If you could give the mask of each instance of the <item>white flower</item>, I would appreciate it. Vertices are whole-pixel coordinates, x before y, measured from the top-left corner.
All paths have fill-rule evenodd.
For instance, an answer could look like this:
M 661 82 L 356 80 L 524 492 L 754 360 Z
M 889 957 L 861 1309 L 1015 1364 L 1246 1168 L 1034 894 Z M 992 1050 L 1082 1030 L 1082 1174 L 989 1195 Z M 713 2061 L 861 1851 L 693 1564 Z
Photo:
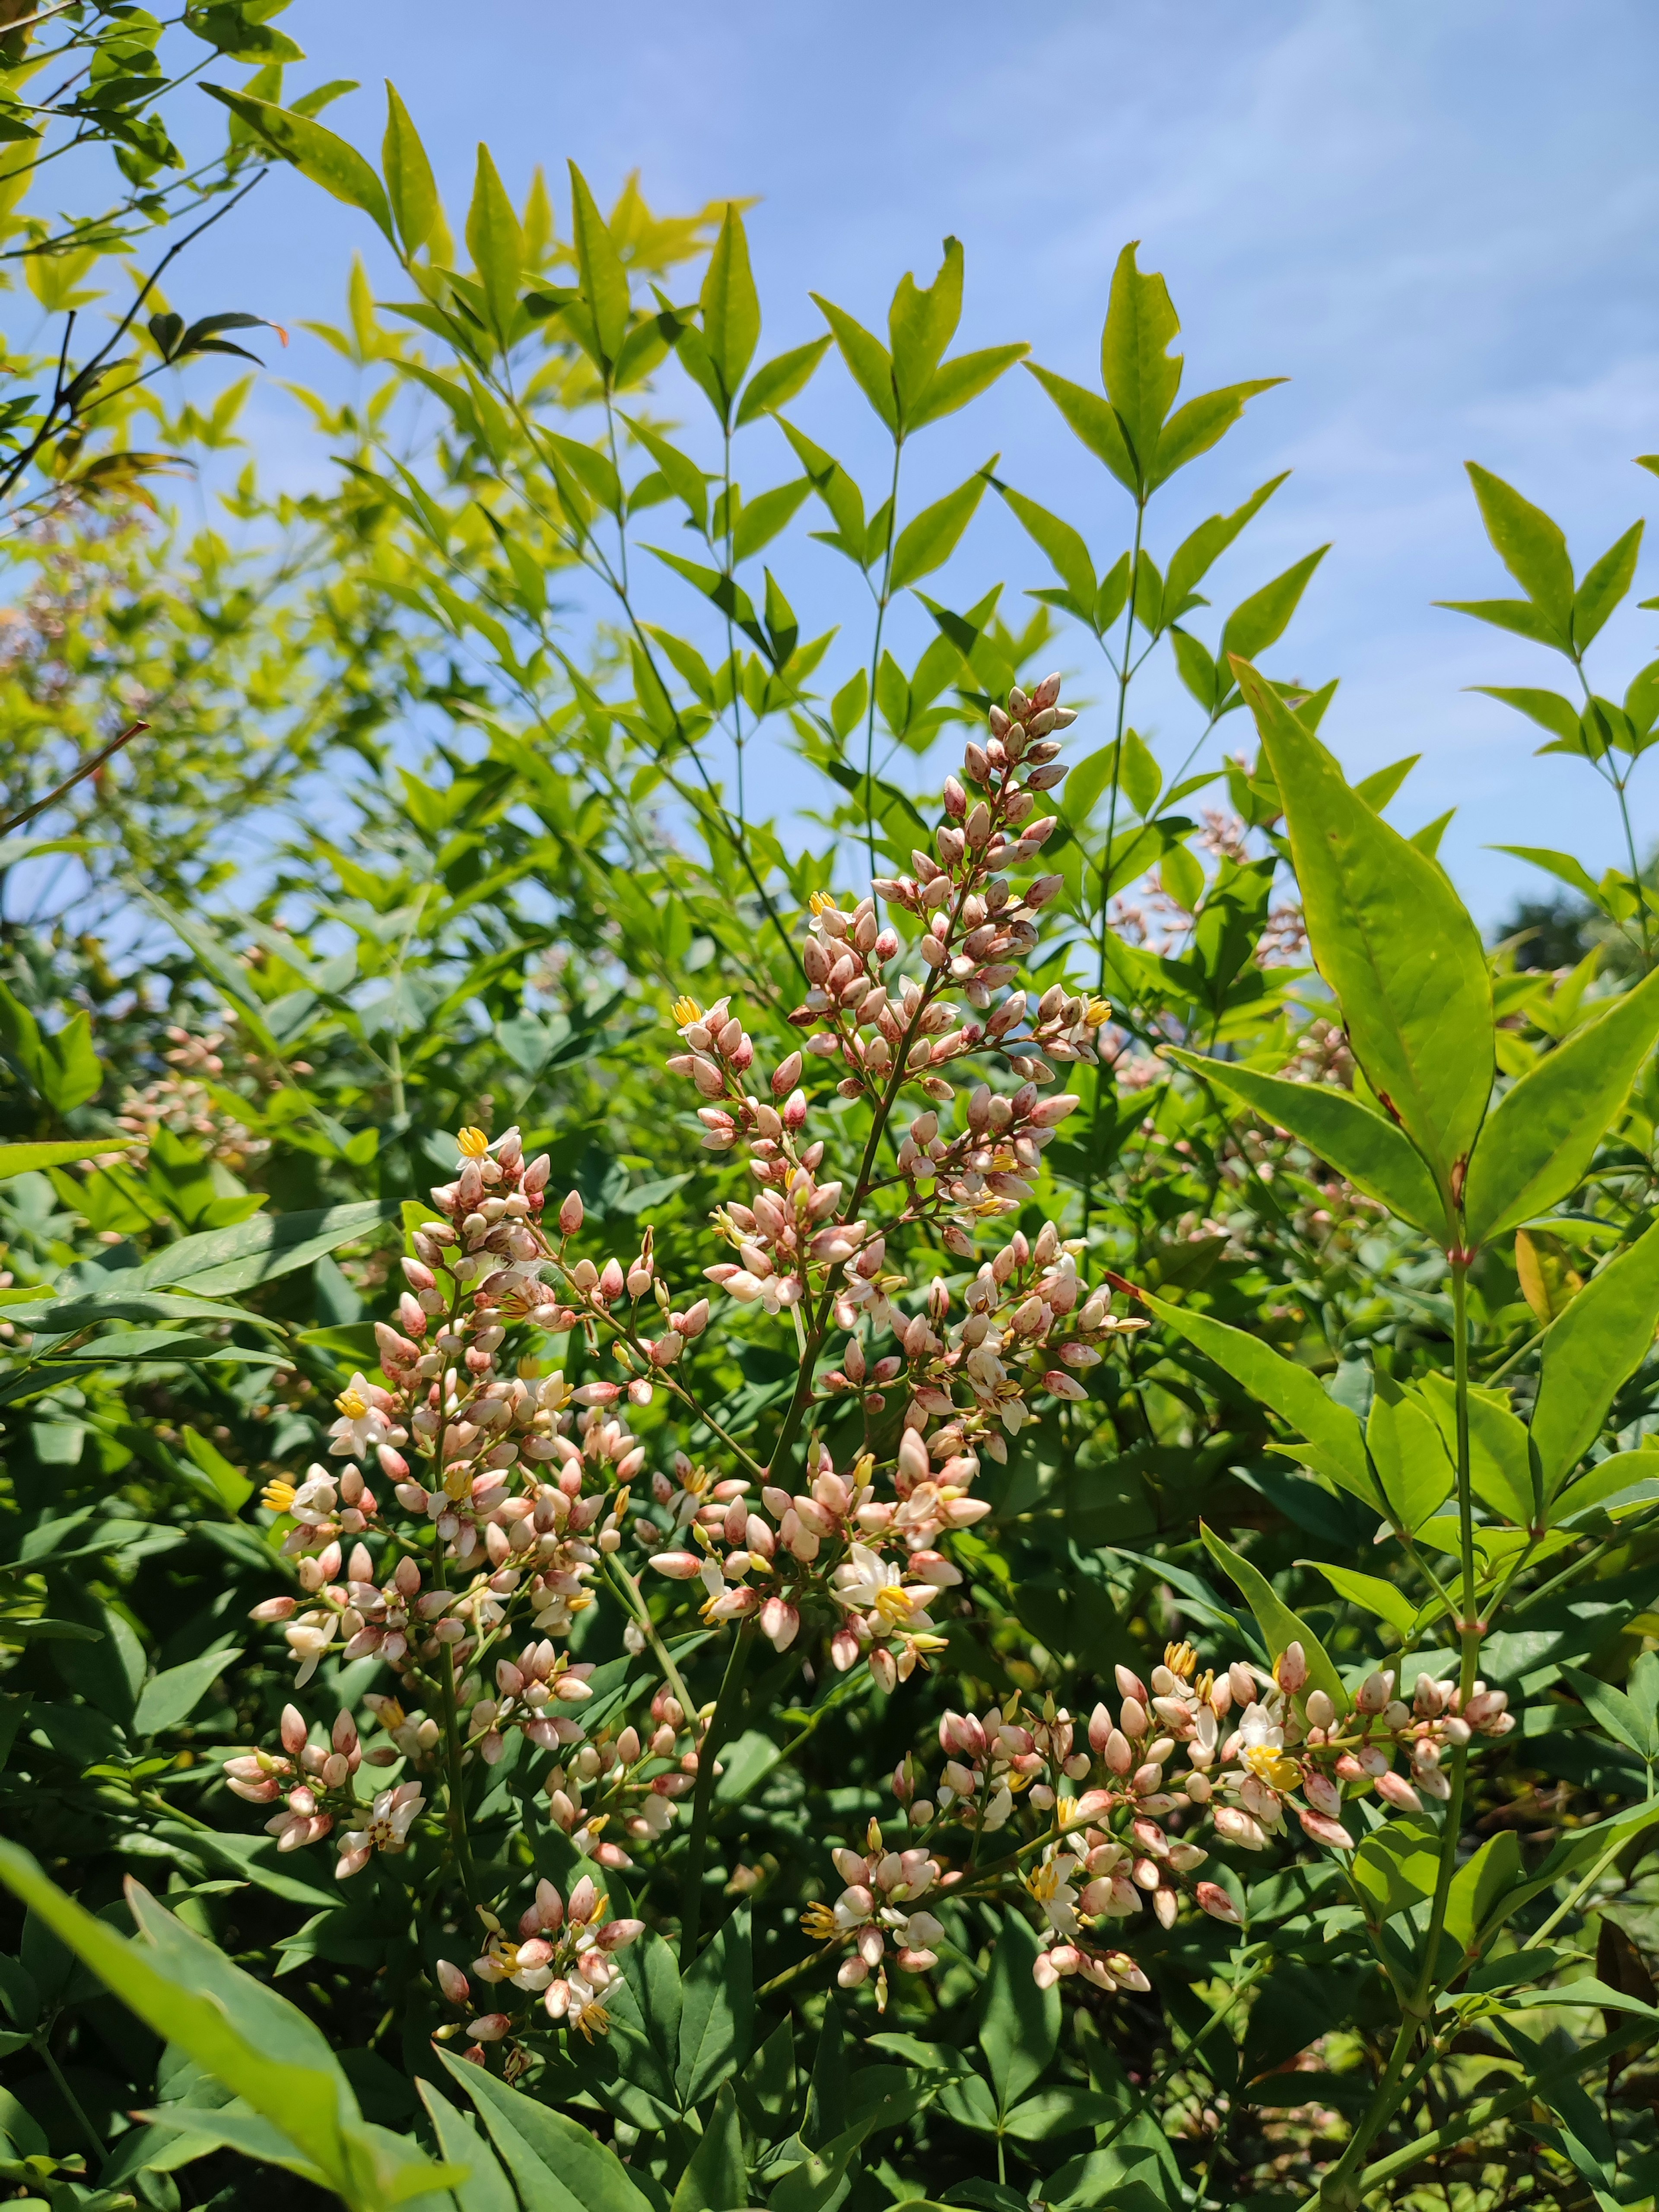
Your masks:
M 904 1586 L 902 1570 L 862 1544 L 854 1543 L 848 1561 L 834 1571 L 836 1598 L 850 1610 L 872 1616 L 872 1627 L 878 1633 L 896 1627 L 926 1632 L 933 1627 L 925 1608 L 937 1593 L 929 1584 Z
M 377 1448 L 390 1426 L 386 1416 L 371 1401 L 370 1387 L 361 1372 L 354 1374 L 347 1388 L 335 1401 L 340 1418 L 330 1427 L 331 1451 L 337 1455 L 366 1456 Z

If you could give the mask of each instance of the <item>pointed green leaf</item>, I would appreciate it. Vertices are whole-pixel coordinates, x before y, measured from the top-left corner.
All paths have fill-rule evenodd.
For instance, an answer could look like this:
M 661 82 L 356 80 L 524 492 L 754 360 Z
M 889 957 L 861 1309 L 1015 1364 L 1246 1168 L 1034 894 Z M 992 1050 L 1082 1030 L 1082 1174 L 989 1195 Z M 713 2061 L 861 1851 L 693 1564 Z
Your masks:
M 1547 1517 L 1552 1526 L 1559 1525 L 1632 1491 L 1645 1490 L 1659 1482 L 1659 1454 L 1639 1450 L 1611 1454 L 1558 1493 Z
M 1600 887 L 1575 857 L 1551 850 L 1524 846 L 1501 845 L 1492 848 L 1524 859 L 1566 883 L 1599 908 L 1605 907 Z
M 1457 611 L 1554 649 L 1563 649 L 1562 638 L 1538 609 L 1527 600 L 1486 600 L 1476 602 L 1434 601 L 1434 605 L 1452 611 Z
M 627 274 L 617 246 L 583 175 L 574 161 L 570 161 L 574 234 L 582 292 L 592 314 L 594 332 L 604 363 L 612 368 L 619 360 L 629 327 L 630 301 Z
M 719 237 L 708 262 L 701 294 L 702 336 L 725 395 L 727 419 L 757 347 L 761 327 L 761 309 L 750 266 L 745 232 L 738 207 L 728 203 Z
M 1401 787 L 1412 769 L 1421 758 L 1420 754 L 1414 754 L 1359 780 L 1352 787 L 1374 811 L 1382 813 Z
M 416 2086 L 432 2124 L 441 2158 L 459 2170 L 465 2169 L 467 2179 L 452 2185 L 456 2212 L 519 2212 L 518 2202 L 500 2164 L 471 2122 L 443 2098 L 428 2081 L 416 2080 Z
M 82 1139 L 0 1144 L 0 1182 L 27 1172 L 40 1171 L 128 1148 L 135 1141 L 131 1137 Z
M 912 432 L 959 410 L 985 391 L 1030 350 L 1023 342 L 968 352 L 942 363 L 926 385 L 919 398 L 906 410 L 906 429 Z
M 1028 361 L 1024 364 L 1048 395 L 1076 434 L 1101 459 L 1117 480 L 1133 493 L 1139 489 L 1135 462 L 1116 413 L 1109 403 L 1097 395 Z
M 1430 1174 L 1411 1144 L 1396 1127 L 1358 1102 L 1349 1092 L 1328 1085 L 1298 1083 L 1232 1063 L 1207 1059 L 1171 1048 L 1165 1054 L 1225 1091 L 1301 1140 L 1362 1191 L 1384 1203 L 1395 1215 L 1439 1238 L 1448 1234 L 1447 1212 Z
M 1435 1419 L 1415 1395 L 1380 1373 L 1376 1375 L 1365 1437 L 1373 1468 L 1396 1527 L 1413 1534 L 1442 1505 L 1455 1485 L 1455 1469 Z
M 722 1926 L 684 1976 L 676 2086 L 684 2109 L 694 2109 L 737 2072 L 747 2057 L 752 2035 L 754 2006 L 750 1913 L 741 1907 Z
M 523 258 L 522 234 L 515 210 L 501 182 L 487 147 L 480 143 L 477 149 L 475 187 L 466 221 L 465 236 L 494 331 L 503 345 L 508 341 L 517 311 L 519 283 Z
M 636 2186 L 617 2154 L 585 2126 L 489 2074 L 486 2069 L 440 2050 L 437 2055 L 450 2078 L 475 2106 L 512 2181 L 524 2212 L 653 2212 L 652 2200 Z
M 1659 973 L 1610 1003 L 1606 1011 L 1545 1055 L 1504 1093 L 1482 1129 L 1470 1164 L 1465 1200 L 1468 1240 L 1478 1246 L 1546 1212 L 1575 1190 L 1620 1109 L 1659 1033 Z
M 1471 1386 L 1467 1402 L 1472 1490 L 1483 1504 L 1517 1527 L 1531 1528 L 1540 1520 L 1528 1429 L 1510 1409 L 1505 1393 Z M 1424 1401 L 1438 1423 L 1446 1451 L 1455 1461 L 1457 1447 L 1456 1394 L 1451 1377 L 1430 1371 L 1419 1385 Z
M 1566 744 L 1577 744 L 1580 736 L 1580 714 L 1569 700 L 1560 695 L 1536 688 L 1479 685 L 1471 688 L 1509 705 L 1547 729 Z
M 999 2113 L 1006 2113 L 1045 2071 L 1057 2047 L 1062 2009 L 1057 1989 L 1040 1989 L 1033 1980 L 1032 1967 L 1039 1952 L 1036 1936 L 1023 1916 L 1011 1907 L 1005 1911 L 1002 1927 L 993 1949 L 991 1966 L 981 1991 L 979 2043 L 987 2062 Z
M 1279 376 L 1243 383 L 1199 396 L 1183 405 L 1164 425 L 1157 442 L 1155 459 L 1147 476 L 1149 491 L 1165 482 L 1179 469 L 1212 447 L 1239 419 L 1249 399 L 1289 380 Z
M 397 1200 L 356 1201 L 335 1207 L 283 1215 L 265 1213 L 226 1229 L 204 1232 L 166 1246 L 137 1267 L 103 1280 L 137 1291 L 182 1287 L 199 1297 L 222 1297 L 245 1291 L 307 1265 L 398 1216 Z
M 1279 641 L 1294 615 L 1306 587 L 1329 548 L 1322 545 L 1243 601 L 1229 617 L 1223 630 L 1219 659 L 1224 669 L 1231 655 L 1249 661 Z
M 732 2086 L 729 2081 L 720 2087 L 700 2140 L 678 2182 L 671 2202 L 670 2212 L 743 2212 L 750 2202 L 741 2131 Z
M 312 118 L 266 100 L 204 82 L 202 88 L 245 122 L 281 156 L 333 197 L 368 214 L 389 240 L 396 243 L 386 195 L 371 165 L 356 149 Z
M 900 421 L 908 428 L 912 410 L 933 380 L 960 321 L 963 280 L 963 254 L 959 240 L 949 236 L 943 242 L 941 266 L 933 284 L 923 290 L 908 272 L 901 279 L 890 308 L 889 323 L 892 386 L 896 394 Z
M 738 564 L 763 550 L 793 519 L 812 489 L 811 479 L 805 476 L 760 494 L 742 506 L 733 532 L 732 558 Z
M 894 550 L 890 584 L 894 592 L 913 583 L 942 566 L 954 550 L 982 497 L 992 463 L 915 517 L 901 533 Z
M 998 485 L 1003 499 L 1048 560 L 1080 607 L 1091 611 L 1098 586 L 1087 547 L 1079 532 L 1052 514 L 1006 485 Z
M 1213 515 L 1197 526 L 1178 547 L 1170 561 L 1166 580 L 1166 593 L 1177 606 L 1193 592 L 1214 562 L 1236 539 L 1267 501 L 1289 477 L 1287 471 L 1261 486 L 1236 510 L 1226 515 Z
M 1181 327 L 1162 275 L 1139 272 L 1136 262 L 1137 241 L 1123 247 L 1114 273 L 1102 341 L 1102 381 L 1136 459 L 1141 487 L 1150 489 L 1160 432 L 1178 391 L 1182 368 L 1182 358 L 1170 356 L 1168 349 Z
M 736 415 L 736 427 L 743 427 L 763 414 L 785 404 L 805 386 L 834 339 L 827 335 L 782 354 L 757 370 L 745 389 Z
M 1531 1424 L 1531 1437 L 1540 1459 L 1546 1499 L 1551 1499 L 1596 1439 L 1616 1392 L 1651 1350 L 1659 1318 L 1659 1228 L 1650 1228 L 1597 1272 L 1544 1334 L 1539 1388 Z
M 1558 525 L 1501 479 L 1473 461 L 1466 465 L 1488 536 L 1499 557 L 1554 634 L 1551 641 L 1565 650 L 1571 638 L 1574 599 L 1574 579 L 1565 538 Z
M 899 426 L 891 360 L 877 338 L 844 311 L 815 293 L 811 296 L 828 321 L 847 366 L 875 411 L 890 432 L 897 432 Z
M 1316 1560 L 1299 1560 L 1297 1565 L 1311 1568 L 1327 1579 L 1340 1595 L 1390 1626 L 1404 1639 L 1410 1638 L 1417 1619 L 1417 1609 L 1399 1588 L 1383 1579 Z
M 702 532 L 707 531 L 708 515 L 708 485 L 702 471 L 695 462 L 642 422 L 623 416 L 629 432 L 651 453 L 671 491 L 683 501 Z
M 1251 666 L 1236 663 L 1235 673 L 1255 719 L 1268 764 L 1283 799 L 1314 958 L 1337 999 L 1352 1048 L 1375 1093 L 1400 1120 L 1445 1191 L 1474 1143 L 1489 1099 L 1495 1067 L 1491 984 L 1480 934 L 1442 870 L 1376 816 L 1346 784 L 1335 760 Z
M 439 203 L 434 175 L 422 141 L 396 88 L 386 80 L 387 121 L 382 151 L 382 165 L 388 199 L 405 255 L 413 256 L 431 237 L 438 223 Z
M 1313 1446 L 1316 1462 L 1322 1471 L 1377 1510 L 1381 1503 L 1369 1465 L 1361 1425 L 1352 1412 L 1329 1396 L 1312 1372 L 1282 1356 L 1256 1336 L 1142 1292 L 1141 1298 L 1147 1310 L 1230 1375 Z
M 1202 1522 L 1200 1534 L 1209 1553 L 1239 1589 L 1262 1634 L 1270 1660 L 1275 1664 L 1291 1642 L 1300 1642 L 1307 1662 L 1309 1686 L 1325 1691 L 1340 1713 L 1347 1712 L 1352 1701 L 1338 1670 L 1311 1627 L 1280 1601 L 1264 1576 Z
M 146 1684 L 137 1700 L 134 1718 L 134 1729 L 140 1736 L 153 1736 L 185 1721 L 222 1674 L 239 1661 L 242 1654 L 234 1647 L 206 1655 L 156 1674 Z
M 1633 581 L 1644 525 L 1638 520 L 1589 569 L 1574 598 L 1571 619 L 1572 641 L 1580 653 L 1585 650 L 1628 592 Z
M 1644 1711 L 1623 1692 L 1576 1667 L 1563 1664 L 1561 1672 L 1581 1701 L 1609 1735 L 1648 1762 L 1659 1759 L 1659 1734 L 1656 1733 L 1651 1715 Z

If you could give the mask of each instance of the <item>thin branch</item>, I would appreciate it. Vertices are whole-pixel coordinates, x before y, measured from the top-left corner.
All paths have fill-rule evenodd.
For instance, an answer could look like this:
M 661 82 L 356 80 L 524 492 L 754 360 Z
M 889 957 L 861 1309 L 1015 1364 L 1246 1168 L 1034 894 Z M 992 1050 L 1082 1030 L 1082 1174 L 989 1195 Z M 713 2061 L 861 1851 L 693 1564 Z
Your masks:
M 96 771 L 137 736 L 151 727 L 146 720 L 135 720 L 110 744 L 79 764 L 67 780 L 33 805 L 0 823 L 0 836 L 4 836 L 25 825 L 65 795 L 75 786 Z

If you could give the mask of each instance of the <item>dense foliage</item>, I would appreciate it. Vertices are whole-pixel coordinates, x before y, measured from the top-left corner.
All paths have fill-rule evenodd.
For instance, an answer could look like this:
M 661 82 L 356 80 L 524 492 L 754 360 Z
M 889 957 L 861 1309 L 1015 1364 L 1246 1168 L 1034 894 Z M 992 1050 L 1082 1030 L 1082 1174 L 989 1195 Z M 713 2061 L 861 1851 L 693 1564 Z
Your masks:
M 957 354 L 963 252 L 896 286 L 884 340 L 825 300 L 822 338 L 769 356 L 738 206 L 659 217 L 632 183 L 607 216 L 573 168 L 567 221 L 541 179 L 516 207 L 484 152 L 459 247 L 396 93 L 377 165 L 314 119 L 337 84 L 282 105 L 292 47 L 264 0 L 153 19 L 81 0 L 6 36 L 4 253 L 58 325 L 46 365 L 9 359 L 0 1004 L 2 1847 L 0 2180 L 63 2206 L 453 2203 L 461 2212 L 881 2212 L 881 2207 L 1651 2206 L 1659 2184 L 1650 1890 L 1659 1695 L 1654 906 L 1628 786 L 1659 720 L 1659 661 L 1611 698 L 1586 656 L 1636 579 L 1639 525 L 1578 577 L 1556 525 L 1481 468 L 1473 490 L 1519 599 L 1456 604 L 1570 667 L 1573 691 L 1492 687 L 1608 785 L 1627 860 L 1596 882 L 1568 854 L 1526 848 L 1571 894 L 1487 950 L 1435 856 L 1443 820 L 1405 838 L 1385 818 L 1412 762 L 1350 787 L 1320 735 L 1335 694 L 1273 674 L 1318 550 L 1216 617 L 1202 588 L 1283 479 L 1170 543 L 1158 497 L 1276 379 L 1186 397 L 1169 293 L 1127 247 L 1109 284 L 1099 372 L 1074 381 L 1010 343 Z M 163 406 L 154 372 L 232 345 L 259 301 L 186 321 L 159 294 L 167 257 L 279 157 L 362 213 L 404 270 L 395 304 L 356 270 L 334 346 L 363 372 L 355 406 L 312 405 L 339 478 L 303 502 L 266 496 L 251 462 L 192 540 L 152 479 L 233 446 L 243 385 Z M 915 441 L 1013 373 L 1074 430 L 1123 526 L 1103 544 L 1020 492 L 1016 453 L 933 500 L 913 497 Z M 185 176 L 163 119 L 203 46 L 249 65 L 220 161 Z M 57 232 L 27 212 L 53 132 L 110 145 L 124 180 L 112 210 Z M 840 374 L 870 403 L 873 489 L 810 434 L 814 378 Z M 988 496 L 1023 526 L 1041 582 L 1012 593 L 973 567 Z M 150 245 L 157 276 L 88 353 L 88 281 Z M 1193 710 L 1155 749 L 1135 729 L 1136 680 L 1168 657 Z M 28 104 L 46 36 L 92 88 Z

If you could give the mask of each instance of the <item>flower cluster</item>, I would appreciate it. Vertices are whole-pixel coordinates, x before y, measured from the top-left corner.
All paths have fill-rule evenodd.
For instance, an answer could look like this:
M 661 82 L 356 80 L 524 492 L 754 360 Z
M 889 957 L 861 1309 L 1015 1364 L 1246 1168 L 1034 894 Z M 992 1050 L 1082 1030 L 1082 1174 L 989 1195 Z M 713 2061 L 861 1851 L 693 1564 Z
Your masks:
M 708 1716 L 688 1717 L 678 1697 L 665 1687 L 657 1692 L 651 1705 L 652 1730 L 644 1739 L 631 1723 L 613 1735 L 604 1732 L 548 1771 L 543 1784 L 553 1820 L 582 1855 L 609 1869 L 625 1870 L 634 1863 L 626 1849 L 605 1832 L 614 1820 L 636 1846 L 660 1839 L 672 1825 L 679 1802 L 695 1789 Z
M 1311 1841 L 1343 1850 L 1354 1844 L 1340 1817 L 1346 1802 L 1371 1790 L 1396 1810 L 1421 1811 L 1424 1796 L 1447 1796 L 1446 1753 L 1513 1729 L 1505 1693 L 1478 1683 L 1466 1703 L 1456 1684 L 1419 1674 L 1409 1704 L 1395 1696 L 1395 1674 L 1378 1669 L 1363 1680 L 1341 1711 L 1326 1689 L 1310 1686 L 1304 1648 L 1291 1642 L 1271 1671 L 1239 1659 L 1224 1671 L 1200 1673 L 1190 1645 L 1170 1645 L 1147 1684 L 1120 1665 L 1118 1711 L 1097 1704 L 1083 1729 L 1050 1699 L 1038 1716 L 1024 1711 L 1018 1693 L 983 1715 L 946 1712 L 938 1732 L 945 1762 L 933 1794 L 921 1794 L 914 1760 L 902 1761 L 891 1784 L 923 1851 L 947 1823 L 988 1834 L 1006 1826 L 1022 1800 L 1039 1818 L 1042 1854 L 1025 1885 L 1045 1919 L 1046 1948 L 1036 1972 L 1044 1984 L 1079 1972 L 1102 1988 L 1132 1985 L 1122 1956 L 1089 1948 L 1090 1927 L 1128 1917 L 1148 1905 L 1164 1927 L 1174 1925 L 1184 1891 L 1203 1912 L 1229 1923 L 1238 1917 L 1229 1891 L 1213 1881 L 1188 1881 L 1209 1855 L 1183 1831 L 1206 1816 L 1221 1841 L 1255 1852 L 1285 1832 L 1290 1810 Z
M 962 1881 L 961 1872 L 944 1873 L 939 1861 L 917 1847 L 895 1851 L 885 1847 L 879 1823 L 870 1820 L 864 1854 L 840 1846 L 831 1853 L 837 1871 L 846 1886 L 834 1905 L 813 1904 L 802 1917 L 807 1935 L 825 1942 L 850 1942 L 854 1949 L 837 1971 L 842 1987 L 857 1987 L 875 1973 L 879 2009 L 886 2004 L 885 1948 L 890 1941 L 899 1966 L 913 1972 L 926 1972 L 937 1963 L 936 1944 L 944 1937 L 944 1928 L 931 1912 L 915 1907 L 930 1891 L 951 1887 Z
M 587 2039 L 609 2029 L 603 1996 L 619 1972 L 615 1954 L 638 1939 L 645 1926 L 641 1919 L 611 1916 L 607 1897 L 585 1875 L 571 1889 L 568 1900 L 550 1881 L 542 1880 L 511 1937 L 493 1911 L 479 1907 L 487 1937 L 482 1954 L 471 1963 L 471 1974 L 515 2007 L 514 2011 L 495 2010 L 469 2020 L 464 2030 L 479 2045 L 495 2043 L 528 2028 L 538 1996 L 550 2022 L 574 2027 Z M 443 1997 L 456 2008 L 472 2008 L 472 1989 L 466 1973 L 447 1960 L 439 1960 L 435 1971 Z M 461 2031 L 459 2023 L 437 2030 L 440 2039 L 447 2039 Z M 508 1997 L 508 1991 L 520 1991 L 532 2003 Z
M 380 1792 L 366 1805 L 352 1785 L 362 1759 L 357 1728 L 348 1712 L 337 1715 L 326 1745 L 313 1745 L 305 1718 L 291 1704 L 284 1708 L 280 1728 L 283 1757 L 258 1751 L 231 1757 L 223 1770 L 232 1792 L 251 1802 L 269 1803 L 283 1796 L 285 1808 L 267 1820 L 266 1829 L 284 1852 L 324 1838 L 346 1821 L 339 1835 L 336 1878 L 345 1879 L 362 1869 L 375 1851 L 396 1855 L 407 1849 L 410 1828 L 424 1806 L 422 1784 L 410 1782 Z

